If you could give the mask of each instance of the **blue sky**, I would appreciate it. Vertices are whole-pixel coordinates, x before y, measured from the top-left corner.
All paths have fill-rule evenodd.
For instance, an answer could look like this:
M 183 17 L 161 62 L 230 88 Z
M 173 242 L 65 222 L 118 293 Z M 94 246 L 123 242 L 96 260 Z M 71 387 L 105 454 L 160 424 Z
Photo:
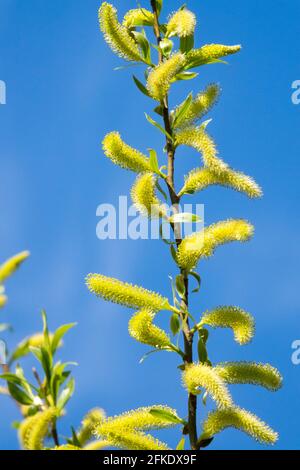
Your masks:
M 161 135 L 145 121 L 143 112 L 152 112 L 151 102 L 137 91 L 131 80 L 132 69 L 113 71 L 120 63 L 102 40 L 97 23 L 98 0 L 25 0 L 0 0 L 0 78 L 7 84 L 7 104 L 0 107 L 1 176 L 0 193 L 0 257 L 4 259 L 23 249 L 29 249 L 33 255 L 7 286 L 10 301 L 0 318 L 13 324 L 16 330 L 4 338 L 13 346 L 23 337 L 40 329 L 40 309 L 46 308 L 52 329 L 63 323 L 75 321 L 79 324 L 67 337 L 61 355 L 63 359 L 78 361 L 79 365 L 74 371 L 78 387 L 59 432 L 67 434 L 71 424 L 77 427 L 85 411 L 99 405 L 111 415 L 139 406 L 161 403 L 175 407 L 182 416 L 186 411 L 186 395 L 181 385 L 177 358 L 165 353 L 157 354 L 139 366 L 139 359 L 148 349 L 134 342 L 126 332 L 130 311 L 95 299 L 85 288 L 84 279 L 88 272 L 104 273 L 170 295 L 168 275 L 176 273 L 165 244 L 158 241 L 101 241 L 96 238 L 96 207 L 103 202 L 116 203 L 119 194 L 126 195 L 134 180 L 134 174 L 120 170 L 103 157 L 100 144 L 105 133 L 117 129 L 129 143 L 143 151 L 150 147 L 161 149 Z M 251 312 L 256 318 L 256 336 L 251 344 L 242 348 L 236 345 L 229 331 L 213 331 L 210 338 L 211 359 L 215 362 L 229 360 L 254 360 L 273 363 L 284 375 L 284 388 L 275 394 L 249 386 L 232 388 L 235 401 L 260 416 L 281 433 L 276 449 L 299 449 L 299 412 L 300 368 L 291 363 L 291 343 L 300 337 L 299 263 L 300 259 L 298 206 L 300 193 L 299 134 L 300 107 L 291 103 L 291 83 L 299 78 L 299 4 L 298 0 L 232 1 L 218 0 L 191 1 L 187 5 L 198 14 L 197 45 L 213 42 L 243 45 L 242 53 L 229 59 L 229 65 L 214 65 L 201 69 L 198 79 L 174 87 L 170 103 L 177 104 L 192 88 L 195 93 L 213 81 L 222 84 L 222 97 L 211 115 L 210 132 L 216 141 L 222 158 L 234 167 L 254 176 L 264 188 L 263 200 L 249 201 L 243 196 L 221 188 L 212 188 L 195 197 L 195 202 L 204 203 L 206 224 L 232 216 L 248 218 L 256 227 L 255 237 L 249 244 L 224 247 L 212 259 L 201 264 L 200 271 L 203 281 L 201 294 L 192 299 L 192 310 L 196 316 L 208 308 L 223 304 L 236 304 Z M 18 448 L 17 438 L 8 423 L 19 418 L 15 406 L 5 398 L 0 399 L 0 449 Z M 216 438 L 211 449 L 254 449 L 263 447 L 237 431 L 228 430 Z M 198 165 L 198 154 L 182 150 L 178 156 L 178 180 L 183 171 Z M 160 434 L 174 447 L 180 436 L 176 430 Z M 135 1 L 114 1 L 121 14 L 136 5 Z M 177 8 L 183 2 L 165 0 L 165 14 Z M 200 406 L 199 423 L 207 411 Z M 133 73 L 142 75 L 138 67 Z

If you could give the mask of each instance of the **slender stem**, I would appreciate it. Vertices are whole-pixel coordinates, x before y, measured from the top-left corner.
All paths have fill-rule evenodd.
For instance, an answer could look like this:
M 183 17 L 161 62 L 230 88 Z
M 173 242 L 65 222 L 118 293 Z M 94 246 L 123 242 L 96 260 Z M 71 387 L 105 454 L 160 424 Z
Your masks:
M 193 334 L 190 329 L 188 316 L 186 313 L 188 306 L 189 287 L 188 276 L 184 270 L 181 270 L 181 275 L 183 276 L 185 288 L 185 294 L 181 304 L 181 310 L 182 320 L 184 324 L 183 333 L 184 342 L 185 364 L 191 364 L 193 361 Z M 179 212 L 180 197 L 176 192 L 174 182 L 175 160 L 175 149 L 173 139 L 166 137 L 166 146 L 168 162 L 167 183 L 171 201 L 173 206 L 174 213 Z M 188 399 L 188 428 L 190 443 L 192 450 L 199 449 L 197 433 L 197 398 L 194 394 L 189 394 Z M 163 112 L 164 127 L 168 134 L 173 138 L 173 133 L 169 111 L 168 96 L 167 96 L 161 104 Z M 151 5 L 154 16 L 154 33 L 159 47 L 161 41 L 161 37 L 158 14 L 157 9 L 156 0 L 151 0 Z M 174 223 L 172 227 L 176 241 L 177 247 L 181 245 L 182 239 L 180 223 Z M 159 48 L 159 63 L 163 62 L 163 54 Z

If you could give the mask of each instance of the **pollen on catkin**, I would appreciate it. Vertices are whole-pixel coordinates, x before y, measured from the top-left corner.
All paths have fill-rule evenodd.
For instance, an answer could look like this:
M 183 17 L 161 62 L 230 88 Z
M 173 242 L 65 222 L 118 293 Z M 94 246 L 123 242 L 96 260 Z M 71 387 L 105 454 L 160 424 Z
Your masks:
M 169 347 L 171 342 L 169 337 L 166 332 L 153 324 L 153 322 L 155 315 L 154 313 L 148 310 L 142 310 L 133 315 L 129 322 L 129 333 L 131 337 L 140 342 L 157 348 L 164 348 Z
M 58 412 L 56 408 L 51 408 L 37 413 L 33 416 L 26 418 L 21 424 L 19 430 L 19 436 L 22 447 L 26 450 L 42 450 L 44 446 L 44 441 L 48 433 L 49 427 L 53 420 L 58 416 Z
M 201 153 L 203 162 L 205 166 L 213 170 L 217 174 L 221 174 L 228 169 L 228 165 L 221 159 L 217 156 L 218 154 L 215 144 L 210 136 L 206 133 L 204 129 L 200 126 L 201 127 L 190 127 L 184 128 L 180 130 L 176 133 L 176 145 L 185 145 L 193 148 Z
M 81 427 L 77 433 L 77 437 L 79 442 L 80 442 L 81 446 L 85 445 L 93 436 L 94 434 L 94 428 L 96 424 L 98 424 L 106 418 L 106 415 L 103 409 L 99 408 L 96 408 L 91 410 L 87 413 L 83 419 Z
M 151 172 L 151 167 L 148 158 L 142 153 L 126 144 L 122 139 L 118 132 L 111 132 L 104 137 L 103 144 L 103 150 L 106 156 L 111 159 L 113 163 L 125 169 L 133 171 L 139 173 L 147 172 Z
M 79 447 L 69 444 L 64 444 L 64 445 L 53 447 L 55 448 L 49 449 L 52 451 L 77 451 L 84 450 Z
M 250 198 L 257 198 L 262 196 L 262 190 L 252 178 L 240 172 L 228 168 L 220 172 L 215 172 L 209 168 L 199 168 L 191 171 L 186 177 L 184 186 L 180 192 L 179 195 L 186 193 L 194 193 L 202 190 L 212 185 L 217 185 L 227 187 L 239 192 L 243 193 Z
M 198 363 L 200 364 L 193 364 L 186 366 L 182 376 L 184 385 L 188 392 L 194 394 L 199 394 L 199 388 L 204 388 L 207 392 L 220 408 L 232 406 L 232 399 L 224 381 L 223 381 L 214 368 L 208 365 Z
M 167 60 L 156 67 L 151 71 L 148 77 L 147 83 L 147 87 L 148 91 L 153 98 L 158 101 L 163 101 L 165 97 L 169 90 L 172 81 L 175 77 L 181 70 L 183 67 L 185 59 L 183 54 L 179 53 L 176 53 Z
M 150 435 L 139 432 L 129 431 L 112 431 L 106 434 L 111 443 L 112 447 L 128 450 L 164 450 L 162 451 L 169 450 L 169 448 L 166 444 L 162 442 Z
M 148 172 L 138 176 L 131 190 L 131 194 L 132 200 L 135 206 L 140 213 L 146 216 L 153 218 L 159 218 L 165 215 L 165 210 L 156 196 L 155 192 L 156 182 L 156 176 L 152 173 Z
M 31 254 L 27 251 L 23 251 L 9 259 L 2 264 L 0 266 L 0 284 L 4 283 L 19 267 L 30 255 Z
M 111 442 L 107 440 L 97 440 L 93 441 L 84 446 L 83 450 L 90 451 L 95 451 L 104 449 L 112 446 Z
M 214 328 L 229 328 L 233 330 L 235 340 L 241 345 L 246 344 L 250 342 L 254 335 L 254 330 L 255 326 L 254 319 L 251 315 L 242 309 L 238 307 L 234 306 L 222 306 L 217 308 L 210 311 L 205 312 L 202 317 L 201 325 L 205 325 L 210 326 Z
M 146 431 L 163 429 L 175 426 L 177 424 L 165 420 L 159 416 L 150 412 L 154 409 L 164 411 L 173 415 L 177 415 L 175 410 L 163 405 L 156 405 L 154 406 L 142 407 L 134 410 L 128 411 L 117 416 L 108 418 L 95 426 L 95 433 L 100 435 L 113 431 Z
M 195 267 L 201 258 L 209 257 L 213 255 L 215 248 L 224 244 L 235 241 L 246 242 L 251 238 L 254 232 L 254 227 L 248 222 L 244 220 L 234 219 L 219 222 L 211 225 L 198 232 L 196 232 L 183 239 L 178 249 L 177 256 L 178 263 L 181 268 L 188 270 L 190 270 Z
M 221 58 L 229 55 L 234 54 L 240 51 L 241 47 L 240 45 L 236 45 L 230 46 L 218 44 L 209 44 L 197 49 L 193 49 L 186 54 L 186 69 L 206 64 L 217 60 Z
M 211 84 L 202 92 L 198 93 L 196 97 L 192 101 L 190 105 L 183 118 L 177 126 L 175 122 L 175 127 L 181 128 L 193 125 L 209 112 L 209 111 L 214 105 L 217 101 L 220 94 L 220 87 L 216 84 Z
M 184 8 L 184 9 L 178 11 L 173 14 L 172 15 L 169 20 L 167 26 L 166 36 L 168 37 L 177 36 L 181 38 L 190 36 L 194 33 L 196 25 L 196 18 L 195 14 L 188 9 Z
M 138 46 L 124 25 L 120 24 L 117 17 L 117 11 L 114 6 L 106 2 L 103 2 L 99 10 L 99 24 L 105 40 L 112 50 L 119 56 L 129 61 L 143 61 Z
M 90 291 L 105 300 L 132 308 L 141 309 L 149 309 L 154 312 L 157 312 L 164 309 L 169 309 L 170 307 L 168 299 L 163 297 L 159 294 L 148 290 L 144 288 L 120 281 L 114 278 L 107 277 L 99 274 L 89 274 L 86 279 L 87 286 Z
M 140 26 L 152 26 L 154 22 L 154 14 L 150 11 L 144 8 L 139 8 L 135 9 L 132 9 L 127 12 L 124 17 L 123 21 L 123 25 L 129 29 L 134 28 Z
M 269 444 L 274 444 L 278 438 L 278 434 L 272 430 L 269 426 L 252 413 L 240 408 L 235 407 L 226 409 L 213 411 L 208 416 L 206 420 L 203 424 L 203 434 L 202 438 L 210 438 L 227 428 L 232 427 L 244 432 L 259 442 Z
M 271 391 L 278 391 L 282 385 L 282 378 L 278 370 L 270 365 L 251 362 L 228 362 L 219 364 L 215 368 L 217 372 L 224 381 L 229 384 L 251 384 L 261 386 Z

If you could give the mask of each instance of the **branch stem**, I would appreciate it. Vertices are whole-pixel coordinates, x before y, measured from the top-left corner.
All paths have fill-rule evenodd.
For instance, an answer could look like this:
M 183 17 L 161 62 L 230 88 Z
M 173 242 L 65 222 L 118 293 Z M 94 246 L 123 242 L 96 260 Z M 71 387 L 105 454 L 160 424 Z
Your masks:
M 184 346 L 184 361 L 186 365 L 193 363 L 193 334 L 190 329 L 188 315 L 187 316 L 189 289 L 188 274 L 183 270 L 179 271 L 184 278 L 185 294 L 181 304 L 181 315 L 184 326 L 183 330 Z M 167 168 L 168 168 L 166 181 L 174 213 L 179 213 L 180 196 L 176 193 L 174 181 L 175 163 L 175 147 L 172 139 L 166 136 L 166 146 L 168 163 Z M 197 398 L 194 394 L 189 394 L 188 399 L 188 430 L 191 448 L 193 450 L 199 450 L 197 432 Z M 154 16 L 154 25 L 153 27 L 158 47 L 159 55 L 159 63 L 163 62 L 164 58 L 162 52 L 159 47 L 161 40 L 160 28 L 156 0 L 151 0 L 151 5 Z M 161 104 L 163 113 L 164 126 L 167 133 L 170 137 L 173 137 L 173 132 L 169 110 L 168 97 L 167 95 Z M 181 228 L 180 223 L 171 224 L 178 249 L 182 241 Z

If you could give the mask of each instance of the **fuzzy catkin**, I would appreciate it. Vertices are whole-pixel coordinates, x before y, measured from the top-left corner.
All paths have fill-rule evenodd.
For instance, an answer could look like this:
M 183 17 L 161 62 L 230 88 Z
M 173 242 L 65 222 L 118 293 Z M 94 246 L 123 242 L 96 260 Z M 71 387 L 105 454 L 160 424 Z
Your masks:
M 2 264 L 0 266 L 0 285 L 6 281 L 19 267 L 30 255 L 31 254 L 27 251 L 23 251 L 9 259 Z
M 129 322 L 129 333 L 131 337 L 140 342 L 157 348 L 164 348 L 169 347 L 171 342 L 169 337 L 166 332 L 153 324 L 155 314 L 148 310 L 141 310 L 132 317 Z
M 180 192 L 180 195 L 187 193 L 194 193 L 202 190 L 211 185 L 218 185 L 233 189 L 234 190 L 243 193 L 250 198 L 257 198 L 262 196 L 262 190 L 252 178 L 240 172 L 228 168 L 223 170 L 222 172 L 215 172 L 209 168 L 200 168 L 191 171 L 185 179 L 185 183 L 183 188 Z
M 186 68 L 188 69 L 197 66 L 203 65 L 217 60 L 221 58 L 229 55 L 234 54 L 240 51 L 241 47 L 240 45 L 235 45 L 231 46 L 219 44 L 209 44 L 197 49 L 193 49 L 186 54 Z
M 84 418 L 82 422 L 82 426 L 81 427 L 77 433 L 77 438 L 81 445 L 82 446 L 88 442 L 93 436 L 94 428 L 96 424 L 98 424 L 106 418 L 106 416 L 104 410 L 100 408 L 96 408 L 89 411 Z
M 98 424 L 95 428 L 95 432 L 99 434 L 112 430 L 140 431 L 145 431 L 163 429 L 175 426 L 174 422 L 166 421 L 158 416 L 149 412 L 154 409 L 177 415 L 175 410 L 163 405 L 154 405 L 156 406 L 142 407 L 134 410 L 128 411 L 120 415 L 114 417 L 110 417 Z
M 215 248 L 229 242 L 237 241 L 244 242 L 249 240 L 252 236 L 254 232 L 253 226 L 248 222 L 244 220 L 240 220 L 230 219 L 232 220 L 221 221 L 215 224 L 210 225 L 199 232 L 194 233 L 185 238 L 181 243 L 178 249 L 177 256 L 178 263 L 181 268 L 188 270 L 190 270 L 195 267 L 201 258 L 210 257 L 214 252 Z
M 154 312 L 157 312 L 164 309 L 169 309 L 170 306 L 167 298 L 162 297 L 160 294 L 150 291 L 144 288 L 120 281 L 117 279 L 108 277 L 98 274 L 91 274 L 87 276 L 86 281 L 87 286 L 90 291 L 105 300 L 132 308 L 147 308 Z
M 175 35 L 181 38 L 184 38 L 190 36 L 194 33 L 196 25 L 196 18 L 195 14 L 187 9 L 185 8 L 176 12 L 171 16 L 167 25 L 167 29 L 166 34 L 167 37 L 171 37 Z
M 193 125 L 198 121 L 206 114 L 207 114 L 217 101 L 220 94 L 220 87 L 216 84 L 211 84 L 202 92 L 198 93 L 196 97 L 192 101 L 190 105 L 183 118 L 177 126 L 175 122 L 175 128 L 181 128 Z
M 176 133 L 176 145 L 185 145 L 193 148 L 198 151 L 202 155 L 202 159 L 205 166 L 213 170 L 217 174 L 223 173 L 224 171 L 228 169 L 228 165 L 222 160 L 218 157 L 218 153 L 215 144 L 212 139 L 201 126 L 199 127 L 190 127 L 184 128 L 180 130 Z
M 229 384 L 251 384 L 261 386 L 271 391 L 275 391 L 279 390 L 282 384 L 282 378 L 278 370 L 269 364 L 263 364 L 251 362 L 229 362 L 216 365 L 216 371 L 225 382 Z
M 146 216 L 153 218 L 157 218 L 162 217 L 165 213 L 164 209 L 160 202 L 156 196 L 155 192 L 156 182 L 156 178 L 154 174 L 149 172 L 150 173 L 145 173 L 138 176 L 131 190 L 131 195 L 133 203 L 140 213 Z
M 205 325 L 210 326 L 214 328 L 229 328 L 233 330 L 235 340 L 241 345 L 246 344 L 250 342 L 254 335 L 254 331 L 255 325 L 253 317 L 248 313 L 242 309 L 238 307 L 234 306 L 222 306 L 214 309 L 210 311 L 205 312 L 202 317 L 201 325 Z
M 103 144 L 103 150 L 106 156 L 114 163 L 125 169 L 133 171 L 139 173 L 147 172 L 151 172 L 151 167 L 148 158 L 144 154 L 137 150 L 131 147 L 124 142 L 118 132 L 111 132 L 104 137 Z
M 220 408 L 226 407 L 230 407 L 232 404 L 232 399 L 226 386 L 224 381 L 222 379 L 218 374 L 215 369 L 208 365 L 198 363 L 200 364 L 193 364 L 186 366 L 185 370 L 182 377 L 185 388 L 191 393 L 197 394 L 199 388 L 204 388 Z
M 138 46 L 133 39 L 125 26 L 119 23 L 117 16 L 117 11 L 114 6 L 106 2 L 103 2 L 99 10 L 99 24 L 105 40 L 112 50 L 119 56 L 129 61 L 142 61 L 142 60 Z
M 150 73 L 148 77 L 147 84 L 147 88 L 150 95 L 156 100 L 162 102 L 166 96 L 169 90 L 172 81 L 175 77 L 181 70 L 183 67 L 185 59 L 184 55 L 180 53 L 175 53 L 177 54 L 172 55 L 169 59 L 155 67 Z
M 203 424 L 203 430 L 204 434 L 202 437 L 206 439 L 212 437 L 227 428 L 232 427 L 244 432 L 259 442 L 267 444 L 274 444 L 278 438 L 278 434 L 275 432 L 266 424 L 253 414 L 241 408 L 234 407 L 232 408 L 214 411 L 209 414 L 206 420 Z
M 53 420 L 57 417 L 58 413 L 56 408 L 50 408 L 44 411 L 39 412 L 33 416 L 26 418 L 21 424 L 19 430 L 19 436 L 22 447 L 26 450 L 42 450 L 44 446 L 44 441 L 48 433 L 49 427 Z
M 132 9 L 127 12 L 124 17 L 123 21 L 123 25 L 128 28 L 134 28 L 138 26 L 152 26 L 154 22 L 154 14 L 150 11 L 144 8 L 139 8 L 135 9 Z

